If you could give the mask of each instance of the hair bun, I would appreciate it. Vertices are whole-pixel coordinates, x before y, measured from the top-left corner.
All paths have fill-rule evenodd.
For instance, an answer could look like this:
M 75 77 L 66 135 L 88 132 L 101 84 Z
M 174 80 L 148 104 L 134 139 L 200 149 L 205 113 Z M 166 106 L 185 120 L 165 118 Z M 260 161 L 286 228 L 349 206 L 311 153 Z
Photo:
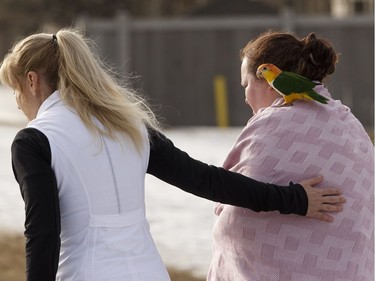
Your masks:
M 313 43 L 315 40 L 316 42 L 316 37 L 315 32 L 314 34 L 313 32 L 309 34 L 306 38 L 306 44 Z
M 301 54 L 304 66 L 304 68 L 309 68 L 309 73 L 315 73 L 314 76 L 318 80 L 320 81 L 326 76 L 333 73 L 335 70 L 335 66 L 338 60 L 337 55 L 333 49 L 333 47 L 327 40 L 318 38 L 316 36 L 313 32 L 301 40 L 303 46 L 301 50 Z

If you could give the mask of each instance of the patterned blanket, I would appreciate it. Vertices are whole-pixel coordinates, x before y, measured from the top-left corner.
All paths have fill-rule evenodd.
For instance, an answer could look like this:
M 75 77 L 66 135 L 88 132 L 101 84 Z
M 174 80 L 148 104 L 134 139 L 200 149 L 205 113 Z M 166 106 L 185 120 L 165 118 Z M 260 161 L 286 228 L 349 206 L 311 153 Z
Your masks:
M 286 185 L 290 181 L 298 182 L 321 173 L 326 180 L 315 187 L 338 187 L 342 189 L 347 201 L 342 212 L 334 215 L 335 219 L 333 223 L 329 223 L 294 215 L 282 215 L 277 212 L 260 213 L 219 203 L 215 211 L 219 217 L 214 227 L 214 243 L 213 260 L 208 276 L 208 280 L 238 281 L 242 280 L 293 281 L 374 281 L 374 275 L 374 224 L 374 148 L 363 127 L 346 106 L 342 105 L 340 101 L 332 100 L 327 90 L 321 85 L 315 89 L 322 95 L 330 98 L 329 105 L 324 105 L 308 101 L 296 101 L 293 106 L 281 107 L 282 99 L 276 100 L 272 106 L 261 110 L 251 118 L 235 143 L 225 162 L 224 167 L 261 181 Z

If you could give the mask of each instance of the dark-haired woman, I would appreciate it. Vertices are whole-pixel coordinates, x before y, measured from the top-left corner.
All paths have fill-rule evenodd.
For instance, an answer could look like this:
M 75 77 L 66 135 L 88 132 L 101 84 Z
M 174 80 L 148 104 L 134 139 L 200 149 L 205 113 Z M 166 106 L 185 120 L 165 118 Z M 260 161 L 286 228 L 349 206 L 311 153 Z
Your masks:
M 263 280 L 286 281 L 312 280 L 317 281 L 350 280 L 373 281 L 374 237 L 374 171 L 373 146 L 363 127 L 346 106 L 333 99 L 324 84 L 324 79 L 334 72 L 337 61 L 337 56 L 331 44 L 326 40 L 317 38 L 313 33 L 302 39 L 288 33 L 270 31 L 263 34 L 248 43 L 242 51 L 241 83 L 245 90 L 246 103 L 250 106 L 254 114 L 241 133 L 224 163 L 225 168 L 259 180 L 278 184 L 290 179 L 297 181 L 306 176 L 322 174 L 327 184 L 341 187 L 347 201 L 344 211 L 334 215 L 335 221 L 329 224 L 315 220 L 294 216 L 282 216 L 277 213 L 265 213 L 257 214 L 250 210 L 223 204 L 217 204 L 216 211 L 218 218 L 213 230 L 214 242 L 213 259 L 208 276 L 209 281 L 259 281 Z M 328 105 L 306 100 L 295 101 L 292 106 L 283 106 L 283 99 L 265 80 L 256 78 L 257 67 L 265 63 L 272 63 L 282 70 L 294 72 L 320 83 L 314 90 L 329 99 Z

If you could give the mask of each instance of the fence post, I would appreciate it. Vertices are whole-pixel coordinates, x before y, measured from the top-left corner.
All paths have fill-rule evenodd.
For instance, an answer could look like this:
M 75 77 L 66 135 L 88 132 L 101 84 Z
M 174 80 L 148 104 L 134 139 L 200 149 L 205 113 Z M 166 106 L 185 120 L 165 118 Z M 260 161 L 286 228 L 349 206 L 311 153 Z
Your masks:
M 284 30 L 285 31 L 290 32 L 294 32 L 294 18 L 293 5 L 291 0 L 285 0 L 283 7 L 281 9 L 281 19 L 282 23 L 281 24 Z
M 219 127 L 228 127 L 229 125 L 228 109 L 227 92 L 226 80 L 224 76 L 222 75 L 218 75 L 214 77 L 214 88 L 215 102 L 215 106 L 217 125 Z
M 131 21 L 129 15 L 124 11 L 122 11 L 117 14 L 116 21 L 116 32 L 118 36 L 117 40 L 119 48 L 118 50 L 119 54 L 118 53 L 119 62 L 118 62 L 120 74 L 123 76 L 127 76 L 130 71 L 130 66 L 128 60 L 131 58 L 130 41 Z

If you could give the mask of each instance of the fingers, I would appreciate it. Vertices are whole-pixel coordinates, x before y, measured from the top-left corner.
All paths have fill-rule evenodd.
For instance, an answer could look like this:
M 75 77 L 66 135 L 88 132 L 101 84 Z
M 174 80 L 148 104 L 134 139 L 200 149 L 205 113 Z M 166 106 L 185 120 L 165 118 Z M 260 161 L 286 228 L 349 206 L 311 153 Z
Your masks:
M 346 202 L 346 201 L 345 197 L 341 196 L 324 196 L 326 197 L 322 197 L 322 203 L 327 204 L 342 204 Z
M 308 210 L 306 216 L 317 219 L 321 221 L 330 223 L 334 220 L 333 216 L 332 216 L 327 213 L 335 213 L 343 211 L 343 207 L 342 204 L 346 202 L 345 196 L 341 196 L 342 192 L 338 189 L 334 188 L 324 189 L 311 188 L 306 190 L 308 195 L 309 201 Z
M 326 222 L 333 222 L 334 218 L 326 213 L 329 212 L 340 212 L 343 210 L 343 206 L 342 205 L 322 204 L 320 207 L 312 209 L 309 209 L 306 215 L 308 217 L 320 220 Z
M 340 189 L 334 188 L 325 188 L 320 190 L 322 195 L 326 196 L 333 195 L 338 195 L 342 194 L 342 191 Z
M 341 205 L 336 205 L 326 204 L 321 207 L 321 211 L 330 212 L 341 212 L 343 210 L 343 206 Z
M 308 209 L 306 215 L 308 217 L 320 220 L 326 222 L 333 222 L 334 218 L 327 213 L 340 212 L 343 210 L 342 204 L 346 202 L 346 198 L 342 196 L 342 191 L 337 188 L 322 188 L 324 189 L 316 188 L 311 187 L 323 181 L 323 176 L 319 174 L 319 176 L 302 181 L 300 183 L 305 190 L 308 198 Z
M 344 209 L 342 204 L 346 202 L 346 199 L 342 196 L 322 196 L 324 197 L 320 197 L 320 199 L 316 199 L 315 203 L 309 206 L 306 216 L 320 220 L 326 222 L 333 222 L 334 218 L 326 213 L 336 213 L 340 212 Z
M 320 189 L 312 188 L 306 188 L 305 190 L 307 194 L 309 200 L 309 204 L 310 204 L 318 208 L 320 204 L 341 204 L 346 202 L 346 200 L 344 196 L 342 196 L 343 192 L 339 189 L 335 188 Z
M 327 205 L 327 206 L 322 209 L 326 209 L 325 210 L 319 211 L 307 211 L 309 212 L 305 215 L 308 217 L 320 220 L 321 221 L 330 223 L 334 221 L 334 218 L 326 213 L 322 212 L 325 211 L 331 211 L 336 210 L 336 212 L 340 212 L 338 211 L 342 210 L 342 206 Z
M 315 202 L 319 204 L 321 203 L 330 204 L 345 203 L 346 201 L 345 197 L 340 195 L 344 194 L 343 193 L 340 189 L 332 188 L 328 189 L 311 189 L 307 191 L 308 195 L 311 199 L 317 201 Z

